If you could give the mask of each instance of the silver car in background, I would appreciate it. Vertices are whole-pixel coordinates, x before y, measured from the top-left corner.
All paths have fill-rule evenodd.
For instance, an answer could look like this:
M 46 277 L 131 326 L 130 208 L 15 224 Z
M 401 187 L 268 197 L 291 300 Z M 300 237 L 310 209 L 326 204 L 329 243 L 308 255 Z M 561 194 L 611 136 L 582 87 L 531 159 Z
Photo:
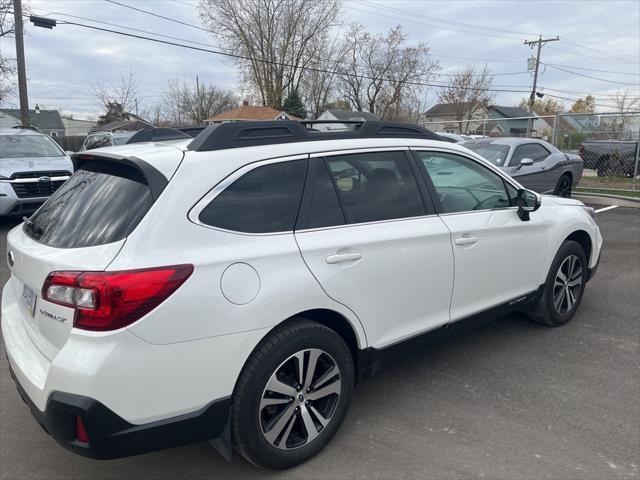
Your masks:
M 9 216 L 23 216 L 31 214 L 73 174 L 73 164 L 69 156 L 49 136 L 30 129 L 12 129 L 0 129 L 0 217 Z
M 498 138 L 485 138 L 467 141 L 459 144 L 480 155 L 506 172 L 526 188 L 545 194 L 552 194 L 564 197 L 570 197 L 573 187 L 577 186 L 582 176 L 583 170 L 583 161 L 578 155 L 564 153 L 547 142 L 537 139 L 514 137 L 500 137 Z

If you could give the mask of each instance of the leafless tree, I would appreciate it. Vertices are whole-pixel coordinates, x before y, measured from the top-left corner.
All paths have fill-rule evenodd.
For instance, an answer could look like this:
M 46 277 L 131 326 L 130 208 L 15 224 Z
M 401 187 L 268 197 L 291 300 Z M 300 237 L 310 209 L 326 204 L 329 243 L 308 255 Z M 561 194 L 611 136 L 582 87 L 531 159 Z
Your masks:
M 164 117 L 166 121 L 176 125 L 202 125 L 206 118 L 229 110 L 237 106 L 237 101 L 233 94 L 230 90 L 222 89 L 213 85 L 207 85 L 196 81 L 191 85 L 177 79 L 171 79 L 168 84 L 163 96 L 165 107 Z
M 428 46 L 422 42 L 409 46 L 406 41 L 406 35 L 398 25 L 385 34 L 371 35 L 362 24 L 352 24 L 345 34 L 341 56 L 344 60 L 339 75 L 342 92 L 354 110 L 366 110 L 383 119 L 396 120 L 401 119 L 415 105 L 415 101 L 423 96 L 426 89 L 425 84 L 439 67 L 437 63 L 430 58 Z
M 634 112 L 640 111 L 640 102 L 639 91 L 633 91 L 629 89 L 617 91 L 614 98 L 614 103 L 616 107 L 616 111 L 619 115 L 616 122 L 616 126 L 619 132 L 623 133 L 627 131 L 634 119 L 637 124 L 638 120 L 638 114 Z
M 284 96 L 290 91 L 299 88 L 304 67 L 316 57 L 319 45 L 316 40 L 326 35 L 338 16 L 340 4 L 340 0 L 200 0 L 198 11 L 202 21 L 225 51 L 239 57 L 234 59 L 243 71 L 244 76 L 257 92 L 263 105 L 278 108 L 282 105 Z
M 317 51 L 318 59 L 309 63 L 303 68 L 299 90 L 308 113 L 309 118 L 317 118 L 327 107 L 331 103 L 337 100 L 338 92 L 337 88 L 338 80 L 338 71 L 341 67 L 340 53 L 341 45 L 336 39 L 332 41 L 324 38 L 318 40 L 319 44 Z
M 451 105 L 451 109 L 454 114 L 459 125 L 459 131 L 462 133 L 467 133 L 469 128 L 469 122 L 472 118 L 474 112 L 478 106 L 487 106 L 493 98 L 490 88 L 493 79 L 485 63 L 484 67 L 477 67 L 469 65 L 454 71 L 450 81 L 447 86 L 441 89 L 438 93 L 439 102 Z
M 0 102 L 4 101 L 6 97 L 14 93 L 15 87 L 13 79 L 16 71 L 15 59 L 7 57 L 0 52 Z M 13 4 L 12 0 L 0 0 L 0 38 L 10 38 L 14 36 Z
M 135 77 L 133 70 L 126 74 L 121 74 L 118 82 L 108 82 L 106 83 L 98 81 L 93 87 L 96 96 L 99 102 L 106 112 L 108 105 L 116 103 L 122 106 L 122 110 L 127 113 L 135 112 L 136 108 L 138 92 L 141 83 Z

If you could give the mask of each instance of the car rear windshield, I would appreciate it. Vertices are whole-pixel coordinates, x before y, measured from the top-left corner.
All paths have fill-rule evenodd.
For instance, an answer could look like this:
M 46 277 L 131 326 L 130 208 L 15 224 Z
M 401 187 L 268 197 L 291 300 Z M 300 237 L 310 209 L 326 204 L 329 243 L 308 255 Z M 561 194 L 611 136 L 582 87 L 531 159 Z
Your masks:
M 64 152 L 60 149 L 54 141 L 47 136 L 43 135 L 19 135 L 0 135 L 0 158 L 40 157 L 59 157 L 64 156 Z
M 132 166 L 110 162 L 93 161 L 86 164 L 61 186 L 25 224 L 24 229 L 25 233 L 38 242 L 54 247 L 67 248 L 79 248 L 106 244 L 122 240 L 132 232 L 153 204 L 153 197 L 144 177 L 140 171 Z
M 473 151 L 492 163 L 497 166 L 503 166 L 509 154 L 509 146 L 505 145 L 488 143 L 468 143 L 464 142 L 463 146 Z

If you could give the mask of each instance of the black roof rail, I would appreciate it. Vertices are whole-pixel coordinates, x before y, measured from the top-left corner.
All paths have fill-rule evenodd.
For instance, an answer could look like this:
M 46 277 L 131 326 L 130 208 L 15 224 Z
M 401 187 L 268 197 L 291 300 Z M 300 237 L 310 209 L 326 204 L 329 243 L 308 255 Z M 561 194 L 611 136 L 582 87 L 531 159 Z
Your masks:
M 432 131 L 416 125 L 405 123 L 381 121 L 299 121 L 277 120 L 275 121 L 243 121 L 222 123 L 208 126 L 188 145 L 188 149 L 194 151 L 210 151 L 255 146 L 311 141 L 368 138 L 414 138 L 436 140 L 442 139 Z M 353 128 L 349 130 L 324 132 L 314 129 L 312 125 L 321 123 L 334 123 L 352 124 Z
M 156 142 L 172 140 L 186 139 L 193 138 L 192 136 L 176 128 L 162 127 L 153 127 L 139 130 L 135 133 L 127 140 L 126 144 L 140 143 L 145 142 Z

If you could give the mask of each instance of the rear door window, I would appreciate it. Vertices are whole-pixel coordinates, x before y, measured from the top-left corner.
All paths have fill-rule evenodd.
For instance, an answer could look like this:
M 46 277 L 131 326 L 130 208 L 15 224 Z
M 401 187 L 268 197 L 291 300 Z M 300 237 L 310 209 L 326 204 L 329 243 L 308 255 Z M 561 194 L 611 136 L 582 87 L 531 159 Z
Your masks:
M 236 180 L 212 200 L 199 214 L 199 220 L 204 224 L 233 231 L 249 233 L 270 233 L 292 231 L 296 222 L 305 176 L 307 159 L 268 164 L 255 168 Z
M 47 200 L 25 225 L 25 233 L 42 244 L 63 248 L 80 248 L 106 244 L 122 240 L 132 232 L 153 204 L 153 197 L 142 173 L 134 167 L 110 162 L 89 162 L 80 169 Z

